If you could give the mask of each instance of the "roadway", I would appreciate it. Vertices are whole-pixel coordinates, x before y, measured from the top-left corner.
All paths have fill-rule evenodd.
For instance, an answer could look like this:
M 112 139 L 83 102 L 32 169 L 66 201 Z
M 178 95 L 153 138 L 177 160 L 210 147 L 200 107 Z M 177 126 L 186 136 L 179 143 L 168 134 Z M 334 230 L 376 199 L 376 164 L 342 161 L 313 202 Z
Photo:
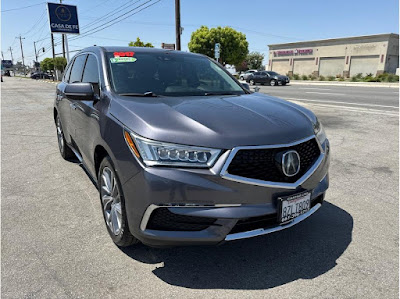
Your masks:
M 398 232 L 399 210 L 398 184 L 399 180 L 398 157 L 399 134 L 398 95 L 396 89 L 325 87 L 321 90 L 311 86 L 261 87 L 262 92 L 292 100 L 313 110 L 324 125 L 331 144 L 330 188 L 323 206 L 313 216 L 296 226 L 278 233 L 229 243 L 215 247 L 184 247 L 164 249 L 149 248 L 142 245 L 122 250 L 114 246 L 106 231 L 97 190 L 79 164 L 68 162 L 61 158 L 58 149 L 52 109 L 55 91 L 55 84 L 33 80 L 6 77 L 1 86 L 1 140 L 2 144 L 1 185 L 1 262 L 2 298 L 259 298 L 398 298 L 399 272 Z

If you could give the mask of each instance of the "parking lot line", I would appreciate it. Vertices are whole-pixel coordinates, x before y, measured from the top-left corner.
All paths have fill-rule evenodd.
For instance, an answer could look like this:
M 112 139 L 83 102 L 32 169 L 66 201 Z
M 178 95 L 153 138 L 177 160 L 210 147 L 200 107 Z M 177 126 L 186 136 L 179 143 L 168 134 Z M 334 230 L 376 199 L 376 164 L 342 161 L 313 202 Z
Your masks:
M 342 104 L 352 105 L 359 106 L 364 106 L 379 107 L 388 108 L 399 109 L 399 107 L 386 105 L 372 104 L 366 104 L 346 102 L 338 101 L 333 101 L 317 100 L 305 99 L 291 98 L 287 98 L 285 99 L 292 100 L 304 101 L 315 102 L 323 102 L 327 104 L 327 103 Z
M 321 92 L 312 92 L 310 91 L 305 93 L 316 94 L 330 95 L 334 95 L 341 96 L 346 95 L 341 93 L 337 93 Z

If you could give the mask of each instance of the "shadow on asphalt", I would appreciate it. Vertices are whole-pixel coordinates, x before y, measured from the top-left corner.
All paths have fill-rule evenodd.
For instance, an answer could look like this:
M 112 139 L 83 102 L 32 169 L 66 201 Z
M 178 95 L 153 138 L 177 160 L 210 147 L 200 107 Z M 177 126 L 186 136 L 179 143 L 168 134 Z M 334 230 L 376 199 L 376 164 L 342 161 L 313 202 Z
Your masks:
M 336 261 L 344 252 L 352 240 L 353 219 L 350 214 L 338 207 L 328 202 L 324 202 L 323 207 L 312 216 L 296 226 L 280 232 L 250 239 L 226 243 L 222 246 L 196 247 L 181 247 L 164 249 L 150 248 L 143 245 L 123 249 L 125 254 L 138 261 L 149 264 L 163 263 L 164 265 L 153 270 L 154 275 L 168 284 L 178 286 L 195 289 L 266 289 L 278 286 L 300 279 L 311 279 L 323 274 L 335 267 Z

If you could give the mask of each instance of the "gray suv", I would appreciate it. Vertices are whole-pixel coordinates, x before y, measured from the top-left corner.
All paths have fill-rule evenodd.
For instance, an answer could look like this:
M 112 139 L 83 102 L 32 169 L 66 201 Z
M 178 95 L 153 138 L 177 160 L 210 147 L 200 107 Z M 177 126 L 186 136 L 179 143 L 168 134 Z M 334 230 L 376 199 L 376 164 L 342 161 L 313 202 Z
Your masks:
M 313 214 L 321 205 L 328 187 L 329 143 L 321 124 L 311 111 L 287 101 L 250 91 L 233 77 L 219 64 L 203 55 L 167 50 L 125 47 L 90 47 L 79 52 L 69 63 L 61 83 L 57 84 L 54 114 L 60 153 L 65 160 L 77 157 L 98 188 L 106 227 L 113 241 L 119 246 L 126 246 L 141 242 L 150 246 L 213 244 L 267 234 L 291 227 Z

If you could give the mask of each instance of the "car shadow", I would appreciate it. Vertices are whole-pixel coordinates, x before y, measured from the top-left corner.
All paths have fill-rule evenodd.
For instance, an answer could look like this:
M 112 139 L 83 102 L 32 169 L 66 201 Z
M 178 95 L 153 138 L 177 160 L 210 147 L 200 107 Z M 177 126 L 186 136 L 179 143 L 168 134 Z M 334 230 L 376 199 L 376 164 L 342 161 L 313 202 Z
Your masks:
M 301 223 L 289 229 L 269 235 L 227 243 L 221 246 L 181 247 L 162 249 L 146 247 L 142 245 L 125 248 L 123 252 L 132 258 L 143 263 L 154 264 L 161 263 L 161 266 L 152 271 L 158 278 L 169 284 L 194 289 L 266 289 L 278 286 L 300 279 L 311 279 L 323 274 L 335 267 L 336 261 L 343 253 L 352 241 L 353 219 L 350 214 L 329 202 L 325 202 L 321 208 L 312 216 Z

